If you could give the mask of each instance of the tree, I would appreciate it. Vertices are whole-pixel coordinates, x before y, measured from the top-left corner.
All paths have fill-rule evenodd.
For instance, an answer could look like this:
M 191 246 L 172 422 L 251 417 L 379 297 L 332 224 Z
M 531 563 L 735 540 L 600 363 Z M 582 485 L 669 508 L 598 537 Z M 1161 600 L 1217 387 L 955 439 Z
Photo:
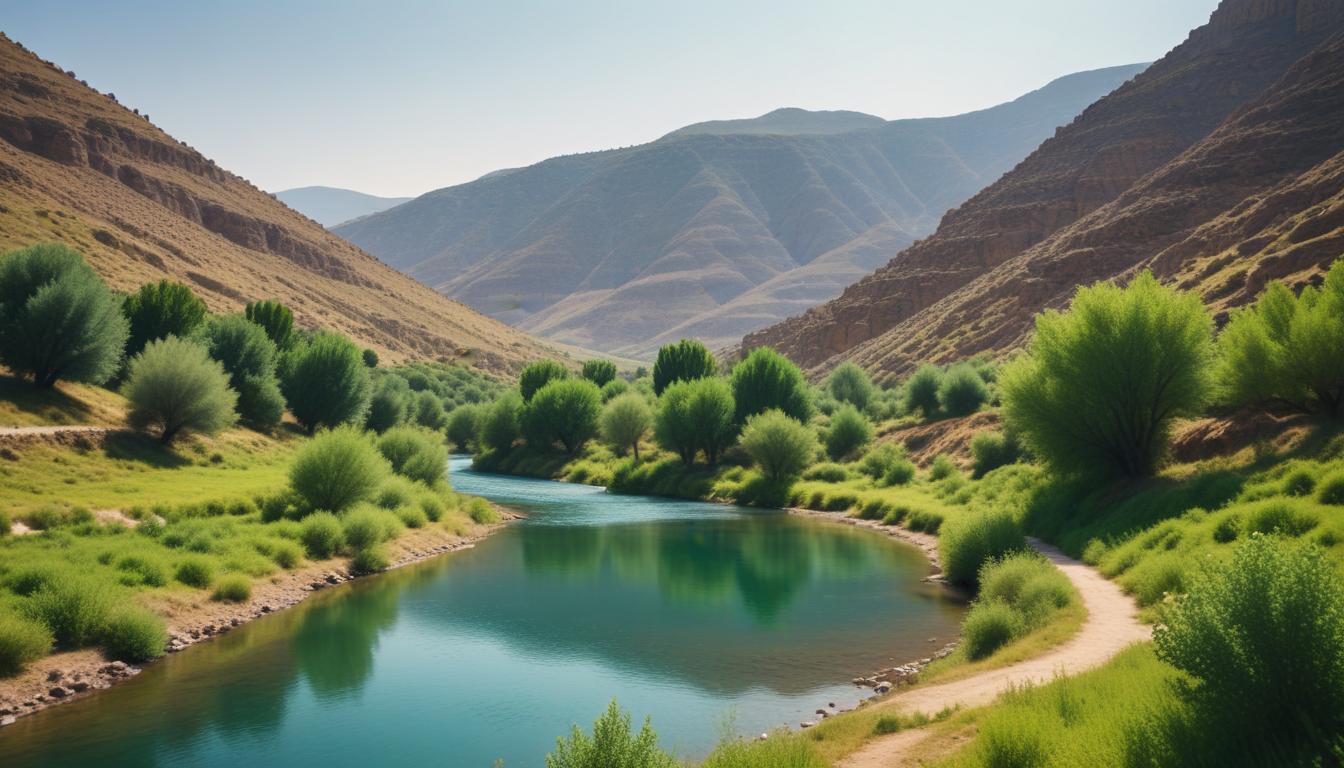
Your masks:
M 609 382 L 616 378 L 616 365 L 610 361 L 595 359 L 586 361 L 582 368 L 582 377 L 592 382 L 600 388 L 605 386 Z
M 963 363 L 951 367 L 943 375 L 937 391 L 938 401 L 946 413 L 952 416 L 964 416 L 976 412 L 988 398 L 988 390 L 983 380 L 973 366 Z
M 244 316 L 250 321 L 262 327 L 279 350 L 283 351 L 288 349 L 294 340 L 294 320 L 292 312 L 280 302 L 273 300 L 263 300 L 246 304 Z
M 363 364 L 359 348 L 343 336 L 327 332 L 319 332 L 294 347 L 286 356 L 282 378 L 282 390 L 296 419 L 311 434 L 321 427 L 331 427 L 362 421 L 369 401 L 371 388 L 369 371 Z
M 805 424 L 812 416 L 812 405 L 807 383 L 799 368 L 782 355 L 768 347 L 758 347 L 734 367 L 731 375 L 733 395 L 736 403 L 736 422 L 741 425 L 750 416 L 772 409 L 777 409 Z
M 362 359 L 366 367 L 373 369 L 378 367 L 379 363 L 379 356 L 376 351 L 370 348 L 365 348 L 362 353 Z
M 482 420 L 480 431 L 480 443 L 491 451 L 508 451 L 520 435 L 520 426 L 523 404 L 521 396 L 515 392 L 506 392 L 488 408 Z
M 459 450 L 464 452 L 469 451 L 474 444 L 481 425 L 483 410 L 479 405 L 465 404 L 454 409 L 449 415 L 447 429 L 447 437 Z
M 229 386 L 238 394 L 237 411 L 244 421 L 262 428 L 269 428 L 279 424 L 286 406 L 276 377 L 277 353 L 274 344 L 261 328 L 238 314 L 214 319 L 208 324 L 205 335 L 211 357 L 220 362 L 229 376 Z
M 833 371 L 827 382 L 827 389 L 836 401 L 849 403 L 861 411 L 866 410 L 872 398 L 874 388 L 870 378 L 863 369 L 851 362 L 844 362 Z
M 658 747 L 658 738 L 647 717 L 638 734 L 631 734 L 631 716 L 622 711 L 613 698 L 605 712 L 594 724 L 591 738 L 575 725 L 568 739 L 558 738 L 556 749 L 545 757 L 545 768 L 677 768 L 679 762 Z
M 154 432 L 162 443 L 169 444 L 177 437 L 187 432 L 216 433 L 234 423 L 237 396 L 229 387 L 229 379 L 221 364 L 210 358 L 203 346 L 171 336 L 151 343 L 131 361 L 123 393 L 130 403 L 129 421 L 134 429 Z
M 774 482 L 781 482 L 798 476 L 812 461 L 817 449 L 816 435 L 802 423 L 778 410 L 773 409 L 749 418 L 743 431 L 741 441 L 742 447 L 758 466 L 767 480 Z
M 376 442 L 377 449 L 390 464 L 396 474 L 433 486 L 444 478 L 447 470 L 447 452 L 441 434 L 417 427 L 401 426 L 390 429 L 379 437 Z
M 535 438 L 544 444 L 559 442 L 569 455 L 576 454 L 583 445 L 596 434 L 601 407 L 600 391 L 591 381 L 564 378 L 551 381 L 535 393 L 526 408 L 525 418 L 529 440 Z
M 1048 311 L 1036 317 L 1036 331 L 1026 353 L 1003 369 L 1000 380 L 1005 420 L 1033 453 L 1060 473 L 1115 475 L 1133 478 L 1153 473 L 1166 450 L 1172 421 L 1178 417 L 1197 414 L 1209 398 L 1212 320 L 1197 296 L 1163 286 L 1147 271 L 1124 289 L 1104 282 L 1078 290 L 1067 312 Z
M 0 361 L 17 373 L 31 376 L 38 387 L 49 388 L 62 379 L 102 384 L 118 370 L 129 329 L 118 302 L 78 253 L 60 244 L 44 244 L 9 252 L 0 258 Z
M 377 378 L 373 387 L 365 422 L 365 427 L 380 434 L 404 422 L 410 407 L 411 393 L 407 382 L 399 376 L 392 374 L 386 374 Z
M 723 450 L 731 445 L 737 434 L 737 429 L 734 419 L 735 405 L 731 388 L 722 378 L 713 377 L 675 382 L 666 389 L 660 399 L 655 422 L 655 438 L 661 446 L 678 454 L 686 465 L 692 464 L 698 452 L 703 451 L 709 464 L 715 464 Z
M 140 352 L 149 342 L 165 338 L 170 335 L 185 339 L 189 338 L 205 321 L 208 310 L 206 304 L 186 285 L 165 280 L 143 285 L 138 291 L 127 298 L 123 304 L 123 312 L 129 322 L 130 332 L 126 347 L 126 357 L 132 357 Z
M 371 497 L 390 471 L 390 466 L 366 435 L 350 425 L 320 432 L 299 449 L 290 470 L 290 485 L 308 505 L 310 509 L 339 513 Z
M 639 461 L 639 442 L 648 431 L 652 420 L 651 412 L 643 396 L 636 393 L 626 393 L 611 400 L 603 410 L 600 420 L 600 431 L 604 438 L 621 456 L 628 450 L 632 450 L 635 461 Z
M 853 405 L 844 404 L 832 416 L 826 439 L 827 454 L 834 460 L 839 461 L 851 455 L 868 444 L 872 440 L 873 432 L 871 424 Z
M 919 410 L 925 419 L 931 418 L 937 413 L 939 405 L 938 395 L 941 385 L 942 373 L 937 367 L 927 364 L 923 364 L 908 379 L 905 386 L 905 407 L 908 412 Z
M 442 431 L 447 423 L 447 416 L 441 400 L 433 391 L 426 390 L 419 392 L 412 396 L 410 411 L 410 417 L 417 424 L 430 430 Z
M 678 381 L 688 381 L 713 376 L 718 372 L 713 356 L 704 344 L 692 339 L 683 339 L 677 342 L 662 346 L 658 351 L 652 374 L 654 393 L 660 397 L 667 387 Z
M 519 384 L 519 390 L 524 402 L 530 402 L 535 393 L 552 380 L 568 378 L 569 372 L 562 364 L 552 360 L 542 360 L 530 364 L 525 367 L 520 375 Z

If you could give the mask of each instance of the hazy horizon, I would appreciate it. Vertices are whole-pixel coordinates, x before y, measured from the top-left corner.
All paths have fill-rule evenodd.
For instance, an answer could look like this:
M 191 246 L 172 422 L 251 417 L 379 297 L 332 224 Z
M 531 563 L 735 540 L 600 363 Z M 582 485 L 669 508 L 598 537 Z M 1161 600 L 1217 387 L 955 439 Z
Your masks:
M 645 143 L 688 123 L 752 117 L 783 107 L 864 112 L 888 119 L 958 114 L 1007 101 L 1068 73 L 1157 59 L 1207 19 L 1217 0 L 1141 0 L 1121 6 L 1101 0 L 1042 0 L 1012 7 L 985 1 L 969 20 L 966 9 L 863 0 L 821 7 L 750 2 L 721 8 L 711 2 L 635 8 L 587 1 L 561 7 L 521 4 L 427 6 L 407 0 L 370 6 L 354 2 L 237 3 L 216 7 L 154 2 L 109 6 L 86 0 L 22 3 L 3 0 L 3 32 L 124 103 L 148 113 L 156 124 L 267 191 L 326 185 L 381 196 L 410 196 L 558 155 Z

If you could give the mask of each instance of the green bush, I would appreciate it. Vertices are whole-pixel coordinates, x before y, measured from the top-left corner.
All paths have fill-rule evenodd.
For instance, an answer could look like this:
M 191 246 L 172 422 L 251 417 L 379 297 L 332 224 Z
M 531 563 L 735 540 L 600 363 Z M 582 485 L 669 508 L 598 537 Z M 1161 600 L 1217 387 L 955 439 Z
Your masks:
M 238 394 L 237 411 L 244 421 L 262 428 L 272 428 L 280 422 L 285 408 L 285 402 L 276 377 L 277 349 L 261 327 L 237 315 L 211 319 L 206 334 L 210 356 L 221 364 L 229 376 L 229 386 Z
M 370 372 L 363 363 L 359 348 L 343 335 L 319 331 L 289 350 L 282 361 L 281 389 L 295 418 L 310 434 L 320 427 L 334 427 L 349 423 L 363 423 L 371 393 Z
M 597 433 L 601 407 L 600 390 L 590 381 L 566 378 L 551 381 L 535 392 L 528 403 L 524 416 L 525 429 L 530 443 L 536 441 L 537 447 L 548 447 L 558 441 L 568 455 L 574 455 Z
M 387 430 L 376 441 L 377 450 L 390 463 L 393 473 L 431 486 L 445 478 L 447 470 L 447 449 L 440 435 L 422 428 L 403 426 Z
M 616 365 L 610 361 L 594 359 L 586 361 L 582 367 L 582 377 L 587 380 L 593 382 L 597 387 L 601 388 L 616 378 Z
M 141 353 L 130 361 L 127 379 L 122 391 L 130 404 L 128 419 L 133 428 L 152 433 L 165 445 L 182 435 L 197 432 L 212 435 L 235 423 L 237 395 L 229 386 L 229 378 L 220 364 L 211 359 L 203 347 L 175 336 L 148 343 Z
M 50 630 L 57 644 L 64 649 L 75 649 L 94 643 L 114 604 L 114 595 L 105 583 L 93 578 L 62 572 L 54 576 L 25 599 L 21 606 L 30 619 L 40 622 Z
M 397 475 L 393 475 L 385 479 L 376 494 L 373 502 L 381 508 L 391 510 L 412 503 L 419 495 L 419 490 L 414 482 L 404 477 Z
M 411 421 L 423 428 L 437 432 L 443 431 L 446 427 L 448 422 L 448 416 L 442 401 L 434 391 L 423 391 L 412 395 L 408 414 Z
M 288 570 L 297 567 L 303 560 L 303 550 L 299 545 L 289 541 L 282 540 L 274 543 L 271 549 L 270 556 L 273 562 L 280 567 Z
M 939 481 L 957 474 L 958 470 L 951 458 L 944 454 L 938 454 L 931 462 L 928 475 L 931 481 Z
M 1270 500 L 1261 504 L 1249 514 L 1246 525 L 1248 532 L 1267 534 L 1279 534 L 1290 537 L 1300 537 L 1318 525 L 1321 520 L 1306 505 L 1285 500 Z
M 871 446 L 859 463 L 859 470 L 866 475 L 876 480 L 881 480 L 895 463 L 905 458 L 903 445 L 892 442 L 882 442 Z
M 245 576 L 241 574 L 229 574 L 220 578 L 215 584 L 215 588 L 212 596 L 213 600 L 225 602 L 240 603 L 248 601 L 251 597 L 252 582 Z
M 285 350 L 290 347 L 293 336 L 293 316 L 291 311 L 277 300 L 264 300 L 248 303 L 243 314 L 247 320 L 263 328 L 267 335 L 279 350 Z
M 175 578 L 180 582 L 186 585 L 202 589 L 208 588 L 214 582 L 214 569 L 209 561 L 199 558 L 193 558 L 182 561 L 175 570 Z
M 838 366 L 828 378 L 826 386 L 828 392 L 836 401 L 850 404 L 860 411 L 866 410 L 873 396 L 874 388 L 871 380 L 863 369 L 851 362 L 846 361 Z
M 739 739 L 728 739 L 720 743 L 706 759 L 699 764 L 699 768 L 828 768 L 829 763 L 821 757 L 805 739 L 777 732 L 764 741 L 751 741 Z
M 817 442 L 814 432 L 795 419 L 776 409 L 749 417 L 741 438 L 742 447 L 760 469 L 764 477 L 770 482 L 782 482 L 798 476 L 811 461 L 817 450 Z
M 1020 525 L 1005 511 L 969 513 L 955 517 L 940 529 L 939 550 L 946 577 L 953 583 L 976 587 L 981 569 L 985 563 L 1025 548 L 1026 544 Z
M 804 480 L 834 483 L 842 482 L 848 478 L 848 471 L 843 465 L 829 462 L 824 462 L 807 468 L 801 476 Z
M 889 486 L 898 486 L 908 484 L 915 478 L 916 468 L 913 463 L 903 458 L 891 463 L 881 480 L 883 484 Z
M 1165 454 L 1174 418 L 1197 414 L 1209 398 L 1212 320 L 1198 296 L 1163 286 L 1146 271 L 1124 289 L 1104 282 L 1078 290 L 1067 313 L 1048 311 L 1036 317 L 1036 332 L 1025 355 L 1006 366 L 999 377 L 1005 420 L 1036 455 L 1060 473 L 1117 475 L 1132 478 L 1152 474 Z
M 934 366 L 926 364 L 920 366 L 905 383 L 905 407 L 908 412 L 919 410 L 925 419 L 931 418 L 937 413 L 939 405 L 939 392 L 942 381 L 942 371 Z
M 1317 501 L 1323 504 L 1334 505 L 1344 505 L 1344 473 L 1336 473 L 1325 478 L 1317 487 L 1316 494 Z
M 404 422 L 409 411 L 411 399 L 411 392 L 406 380 L 396 375 L 381 375 L 373 386 L 365 421 L 366 428 L 380 434 Z
M 0 612 L 0 678 L 13 676 L 23 671 L 27 665 L 49 653 L 54 643 L 53 635 L 43 623 Z
M 122 581 L 129 581 L 132 585 L 137 584 L 157 587 L 166 585 L 168 581 L 168 576 L 163 564 L 158 561 L 145 556 L 135 555 L 128 555 L 121 558 L 116 565 L 117 569 L 127 574 Z
M 205 322 L 207 315 L 207 306 L 187 285 L 161 280 L 157 283 L 145 284 L 135 293 L 127 297 L 122 306 L 123 312 L 128 321 L 129 331 L 125 352 L 128 358 L 135 356 L 151 342 L 173 336 L 184 339 L 189 338 Z
M 407 528 L 416 529 L 424 527 L 429 521 L 428 517 L 421 507 L 408 505 L 397 508 L 395 512 L 398 518 Z
M 366 547 L 355 552 L 350 561 L 351 572 L 357 574 L 369 574 L 379 572 L 388 568 L 390 564 L 390 557 L 385 547 L 379 544 Z
M 731 375 L 732 394 L 736 407 L 735 422 L 740 425 L 745 423 L 748 417 L 774 408 L 804 424 L 811 418 L 813 411 L 809 387 L 800 369 L 781 354 L 768 347 L 757 347 L 733 367 Z
M 1289 472 L 1283 482 L 1283 493 L 1290 496 L 1306 496 L 1311 494 L 1315 487 L 1316 479 L 1311 471 L 1302 466 Z
M 550 382 L 569 378 L 569 370 L 558 362 L 551 360 L 542 360 L 527 365 L 520 374 L 519 383 L 519 391 L 524 403 L 530 403 L 534 395 Z
M 474 446 L 479 433 L 483 414 L 483 407 L 473 404 L 465 404 L 457 407 L 449 414 L 447 425 L 447 437 L 459 452 L 469 452 Z
M 110 615 L 100 633 L 99 641 L 108 657 L 134 663 L 142 663 L 163 656 L 168 638 L 164 622 L 162 618 L 146 610 L 138 608 L 121 608 Z
M 613 379 L 601 387 L 603 403 L 608 402 L 626 393 L 631 390 L 630 384 L 623 379 Z
M 827 454 L 834 460 L 841 460 L 862 449 L 872 440 L 873 430 L 867 419 L 852 405 L 846 404 L 837 409 L 832 416 L 826 439 Z
M 1074 604 L 1077 595 L 1067 577 L 1045 558 L 1033 551 L 1007 555 L 1000 559 L 985 563 L 980 570 L 978 600 L 1007 604 L 1022 616 L 1025 628 L 1033 629 L 1044 625 L 1053 613 Z
M 737 433 L 734 417 L 734 400 L 729 384 L 719 377 L 708 377 L 673 383 L 664 390 L 655 419 L 655 438 L 661 447 L 676 453 L 686 465 L 693 463 L 698 452 L 703 452 L 709 464 L 715 464 L 723 450 L 730 446 Z
M 389 471 L 389 466 L 366 435 L 351 427 L 343 427 L 322 432 L 308 441 L 297 451 L 289 472 L 291 487 L 312 509 L 339 512 L 371 497 Z
M 11 532 L 11 522 L 8 512 L 0 511 L 0 537 L 3 537 L 7 535 Z
M 41 244 L 0 255 L 0 360 L 14 372 L 31 376 L 39 387 L 50 387 L 62 379 L 102 384 L 118 370 L 129 328 L 116 299 L 78 253 L 61 244 Z
M 355 552 L 369 548 L 386 540 L 388 530 L 381 516 L 372 509 L 364 508 L 359 508 L 345 515 L 342 521 L 343 538 L 349 549 Z
M 373 369 L 378 367 L 380 360 L 376 351 L 370 348 L 365 348 L 361 354 L 362 360 L 366 367 Z
M 594 724 L 591 737 L 575 724 L 568 738 L 558 738 L 555 750 L 544 757 L 546 768 L 679 768 L 680 764 L 671 756 L 658 748 L 658 739 L 647 717 L 639 733 L 631 733 L 631 716 L 621 710 L 614 699 Z
M 500 518 L 498 513 L 492 505 L 484 499 L 476 497 L 472 497 L 467 505 L 467 511 L 470 518 L 478 524 L 492 524 L 498 522 Z
M 301 523 L 300 540 L 309 556 L 316 560 L 329 558 L 344 546 L 344 541 L 341 524 L 335 515 L 328 512 L 319 512 L 307 516 Z
M 717 367 L 713 356 L 705 345 L 694 339 L 683 339 L 675 343 L 664 345 L 658 350 L 652 374 L 652 384 L 655 395 L 661 396 L 668 387 L 679 381 L 687 381 L 716 376 Z
M 978 601 L 971 607 L 962 624 L 963 642 L 968 658 L 974 660 L 985 658 L 1023 634 L 1025 630 L 1021 616 L 1009 606 L 1001 602 L 993 601 Z
M 942 376 L 938 390 L 938 400 L 943 411 L 952 416 L 963 416 L 976 412 L 988 400 L 989 394 L 984 381 L 973 367 L 965 363 L 951 366 Z
M 480 442 L 487 449 L 499 452 L 508 452 L 520 435 L 523 401 L 518 393 L 510 392 L 503 395 L 488 408 L 482 420 L 480 435 Z
M 972 439 L 970 446 L 973 459 L 973 476 L 978 478 L 997 468 L 1017 462 L 1020 457 L 1020 448 L 1014 439 L 1002 432 L 992 431 L 984 431 L 976 434 Z
M 604 440 L 618 455 L 622 456 L 630 450 L 637 462 L 639 458 L 639 442 L 648 432 L 652 422 L 652 414 L 643 396 L 637 393 L 627 393 L 609 401 L 601 412 L 599 427 Z

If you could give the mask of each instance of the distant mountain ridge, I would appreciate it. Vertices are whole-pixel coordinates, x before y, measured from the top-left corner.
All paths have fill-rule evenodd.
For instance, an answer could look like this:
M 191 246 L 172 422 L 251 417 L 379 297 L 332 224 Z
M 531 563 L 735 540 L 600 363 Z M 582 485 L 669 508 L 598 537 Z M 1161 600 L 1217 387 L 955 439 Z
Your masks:
M 396 267 L 491 316 L 547 338 L 629 356 L 649 356 L 660 343 L 687 334 L 719 346 L 836 295 L 840 289 L 934 228 L 942 215 L 1003 174 L 1091 103 L 1143 70 L 1142 63 L 1068 75 L 1006 104 L 952 117 L 888 121 L 854 112 L 811 113 L 785 108 L 757 118 L 695 124 L 647 145 L 560 157 L 429 193 L 395 208 L 334 227 L 333 231 Z
M 412 197 L 381 197 L 347 189 L 324 186 L 309 186 L 282 190 L 274 196 L 290 207 L 328 228 L 367 215 L 385 210 L 413 199 Z

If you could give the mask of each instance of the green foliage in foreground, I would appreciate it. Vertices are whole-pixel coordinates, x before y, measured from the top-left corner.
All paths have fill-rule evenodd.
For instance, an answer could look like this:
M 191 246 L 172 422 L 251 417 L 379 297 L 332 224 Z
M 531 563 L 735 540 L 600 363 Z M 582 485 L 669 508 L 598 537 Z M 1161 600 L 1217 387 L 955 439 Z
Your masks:
M 52 632 L 42 623 L 17 616 L 0 614 L 0 677 L 12 676 L 20 672 L 30 663 L 46 655 L 51 649 L 55 641 Z
M 365 434 L 348 426 L 324 432 L 313 438 L 297 452 L 290 470 L 290 485 L 311 509 L 329 511 L 338 513 L 370 498 L 389 471 L 389 466 Z
M 742 434 L 741 443 L 743 448 L 761 470 L 767 481 L 781 482 L 798 476 L 812 462 L 817 450 L 817 442 L 813 431 L 777 409 L 750 417 Z
M 447 449 L 439 434 L 422 428 L 404 426 L 390 429 L 377 439 L 377 449 L 390 464 L 394 473 L 431 486 L 444 480 L 447 466 Z
M 557 739 L 556 749 L 545 757 L 546 768 L 680 768 L 677 759 L 659 749 L 657 736 L 647 718 L 638 733 L 631 732 L 631 716 L 621 710 L 614 699 L 594 724 L 591 737 L 575 724 L 569 737 Z
M 703 452 L 708 463 L 715 464 L 723 450 L 729 447 L 738 434 L 734 419 L 734 398 L 729 385 L 722 378 L 710 377 L 672 383 L 664 392 L 660 400 L 655 423 L 655 437 L 660 446 L 677 454 L 685 465 L 692 465 L 698 452 Z
M 364 418 L 371 392 L 369 369 L 363 363 L 359 348 L 343 336 L 332 333 L 318 332 L 286 353 L 281 379 L 282 391 L 296 420 L 311 434 L 321 427 L 334 427 L 348 423 L 360 423 Z
M 653 388 L 655 395 L 661 396 L 668 387 L 679 381 L 689 381 L 714 376 L 718 370 L 712 354 L 703 343 L 692 339 L 683 339 L 675 343 L 664 345 L 658 350 L 652 374 Z
M 810 389 L 800 369 L 784 356 L 769 347 L 757 347 L 734 367 L 731 374 L 732 392 L 736 407 L 735 422 L 740 425 L 750 416 L 775 408 L 805 424 L 811 417 L 813 412 Z
M 596 435 L 601 408 L 601 394 L 597 386 L 588 380 L 563 378 L 552 380 L 537 390 L 526 407 L 524 416 L 525 430 L 529 440 L 544 446 L 558 442 L 567 454 L 574 455 L 589 440 Z
M 603 409 L 600 420 L 600 430 L 605 441 L 620 455 L 624 455 L 627 450 L 632 452 L 635 460 L 639 460 L 639 442 L 647 434 L 652 422 L 652 414 L 644 397 L 637 393 L 627 393 L 610 400 Z
M 123 305 L 123 312 L 128 319 L 130 331 L 125 351 L 126 357 L 134 357 L 151 342 L 173 336 L 180 338 L 190 338 L 205 321 L 207 316 L 207 306 L 188 286 L 166 280 L 145 284 L 135 293 L 127 297 Z
M 229 387 L 229 377 L 219 362 L 212 360 L 203 346 L 175 337 L 150 342 L 130 363 L 123 393 L 130 404 L 128 419 L 133 428 L 153 433 L 161 443 L 169 444 L 182 435 L 194 432 L 213 435 L 231 425 L 236 421 L 235 407 L 238 395 Z
M 805 739 L 777 732 L 765 741 L 728 740 L 722 743 L 700 764 L 698 768 L 828 768 L 828 764 Z
M 1029 632 L 1048 624 L 1057 612 L 1076 603 L 1078 596 L 1066 576 L 1044 558 L 1034 553 L 1018 553 L 985 563 L 979 574 L 979 595 L 963 622 L 963 640 L 967 657 L 972 660 L 984 658 Z
M 872 440 L 873 432 L 872 426 L 864 415 L 852 405 L 846 404 L 837 409 L 831 416 L 831 421 L 826 436 L 826 447 L 828 455 L 834 460 L 842 460 L 859 451 Z
M 987 563 L 1010 553 L 1026 549 L 1026 543 L 1021 527 L 1007 511 L 993 510 L 960 516 L 942 526 L 939 541 L 939 552 L 947 578 L 953 583 L 968 586 L 976 586 L 982 567 Z

